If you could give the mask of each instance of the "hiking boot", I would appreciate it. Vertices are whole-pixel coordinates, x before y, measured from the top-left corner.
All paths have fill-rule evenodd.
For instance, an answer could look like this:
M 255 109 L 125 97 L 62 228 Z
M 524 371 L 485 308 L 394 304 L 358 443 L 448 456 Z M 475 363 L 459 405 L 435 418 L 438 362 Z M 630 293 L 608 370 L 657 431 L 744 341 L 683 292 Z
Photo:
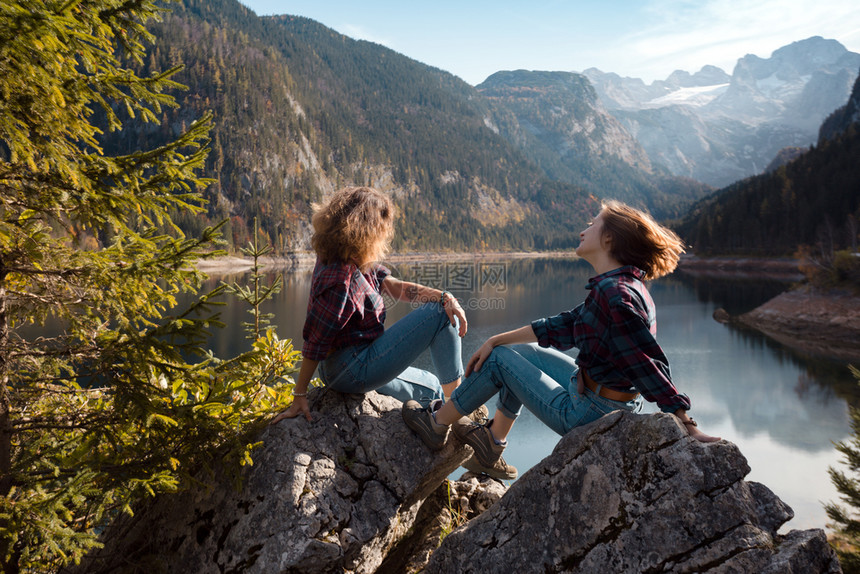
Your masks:
M 475 456 L 473 456 L 463 463 L 462 467 L 473 473 L 480 474 L 484 474 L 495 479 L 504 480 L 515 480 L 518 476 L 518 472 L 515 466 L 507 464 L 503 456 L 501 456 L 492 467 L 484 467 Z
M 482 405 L 474 411 L 468 415 L 468 419 L 472 421 L 477 423 L 482 424 L 488 421 L 489 412 L 486 405 Z
M 518 474 L 516 467 L 507 464 L 503 457 L 499 457 L 495 464 L 489 467 L 482 465 L 474 455 L 462 464 L 462 467 L 473 473 L 480 474 L 484 474 L 496 479 L 505 480 L 513 480 L 517 478 Z M 482 426 L 488 422 L 489 411 L 485 404 L 480 407 L 468 415 L 468 419 Z
M 462 418 L 453 424 L 453 431 L 456 437 L 464 443 L 472 447 L 475 457 L 482 467 L 488 470 L 493 469 L 500 458 L 506 444 L 497 444 L 494 439 L 488 425 L 475 423 L 464 418 Z
M 414 400 L 409 400 L 402 406 L 402 417 L 407 426 L 418 434 L 424 444 L 432 450 L 440 450 L 445 444 L 448 436 L 449 426 L 436 423 L 431 413 L 438 408 L 435 401 L 431 402 L 428 407 L 422 407 L 420 403 Z

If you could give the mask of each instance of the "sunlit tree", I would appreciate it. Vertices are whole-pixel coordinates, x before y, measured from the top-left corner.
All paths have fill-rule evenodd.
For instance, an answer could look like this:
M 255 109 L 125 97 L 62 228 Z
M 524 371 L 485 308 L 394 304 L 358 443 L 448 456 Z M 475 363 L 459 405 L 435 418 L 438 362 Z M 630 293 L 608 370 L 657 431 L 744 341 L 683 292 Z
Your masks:
M 860 574 L 860 409 L 852 408 L 850 413 L 853 436 L 850 440 L 837 443 L 836 448 L 844 457 L 844 462 L 849 472 L 832 467 L 828 469 L 832 481 L 840 495 L 843 503 L 848 504 L 848 508 L 832 502 L 825 505 L 826 514 L 834 522 L 830 525 L 836 533 L 833 540 L 843 571 L 847 574 Z M 860 384 L 860 370 L 850 366 L 852 372 Z
M 175 105 L 168 91 L 181 87 L 170 79 L 177 68 L 141 78 L 126 64 L 143 59 L 146 43 L 152 40 L 144 25 L 164 11 L 163 3 L 150 0 L 5 0 L 0 3 L 0 565 L 2 572 L 49 572 L 78 559 L 98 541 L 95 533 L 119 512 L 130 512 L 135 502 L 159 492 L 181 489 L 192 474 L 213 461 L 249 462 L 253 445 L 248 437 L 265 413 L 280 410 L 289 402 L 289 377 L 298 354 L 271 329 L 260 335 L 249 352 L 225 361 L 206 351 L 207 330 L 219 324 L 209 295 L 198 299 L 186 310 L 174 311 L 180 294 L 197 292 L 205 277 L 193 265 L 197 259 L 214 256 L 218 230 L 209 228 L 198 237 L 185 237 L 173 223 L 174 215 L 202 210 L 200 191 L 209 183 L 197 175 L 206 157 L 211 118 L 204 115 L 168 144 L 122 156 L 108 156 L 99 144 L 103 130 L 120 130 L 124 117 L 159 123 L 164 107 Z

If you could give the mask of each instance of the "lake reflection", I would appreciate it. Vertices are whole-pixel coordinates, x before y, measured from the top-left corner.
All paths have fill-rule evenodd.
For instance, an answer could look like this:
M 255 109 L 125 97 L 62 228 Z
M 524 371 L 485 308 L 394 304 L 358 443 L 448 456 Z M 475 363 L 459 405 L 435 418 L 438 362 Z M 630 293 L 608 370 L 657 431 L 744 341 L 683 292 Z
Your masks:
M 826 517 L 821 503 L 839 499 L 827 473 L 827 466 L 841 463 L 832 443 L 850 437 L 848 401 L 855 402 L 858 387 L 843 363 L 818 360 L 796 354 L 759 334 L 717 323 L 711 316 L 721 306 L 734 315 L 751 309 L 789 287 L 787 283 L 769 281 L 701 279 L 679 272 L 650 284 L 658 315 L 658 338 L 670 361 L 673 377 L 680 390 L 692 397 L 692 413 L 704 431 L 737 443 L 752 469 L 747 479 L 765 484 L 794 509 L 796 517 L 782 529 L 825 527 Z M 535 318 L 553 315 L 579 304 L 586 295 L 585 285 L 592 274 L 591 267 L 582 261 L 567 259 L 522 259 L 510 261 L 486 260 L 390 264 L 395 276 L 449 289 L 462 302 L 469 318 L 469 331 L 463 342 L 464 361 L 492 334 L 525 325 Z M 523 473 L 550 453 L 559 437 L 524 410 L 511 435 L 505 458 Z M 280 336 L 293 338 L 299 348 L 310 282 L 310 270 L 284 274 L 285 287 L 267 311 L 274 313 Z M 236 333 L 219 332 L 213 337 L 212 346 L 221 357 L 240 351 L 248 344 Z M 244 309 L 231 302 L 221 313 L 229 325 L 238 325 L 249 317 Z M 409 303 L 389 302 L 388 325 L 410 311 Z M 429 358 L 422 357 L 416 366 L 430 368 Z M 238 276 L 221 278 L 230 281 L 242 279 Z M 647 403 L 649 412 L 657 410 Z

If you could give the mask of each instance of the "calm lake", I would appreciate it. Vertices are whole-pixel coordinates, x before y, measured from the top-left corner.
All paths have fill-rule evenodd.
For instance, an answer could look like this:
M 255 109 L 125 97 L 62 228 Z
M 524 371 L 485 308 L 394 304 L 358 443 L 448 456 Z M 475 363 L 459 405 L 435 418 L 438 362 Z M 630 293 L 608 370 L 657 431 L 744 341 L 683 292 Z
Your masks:
M 703 430 L 738 444 L 752 470 L 747 479 L 765 484 L 794 509 L 796 517 L 781 530 L 824 528 L 827 520 L 822 503 L 839 499 L 828 475 L 828 466 L 842 466 L 832 442 L 850 438 L 849 404 L 858 405 L 857 385 L 844 363 L 804 357 L 759 334 L 717 323 L 711 315 L 720 306 L 733 315 L 748 311 L 788 288 L 789 283 L 758 279 L 728 279 L 700 278 L 680 271 L 649 285 L 658 313 L 658 339 L 667 354 L 677 388 L 691 397 L 694 415 Z M 466 308 L 470 328 L 462 344 L 465 362 L 488 336 L 576 306 L 586 297 L 585 283 L 593 273 L 588 263 L 568 258 L 538 259 L 411 262 L 389 265 L 395 276 L 450 290 Z M 265 310 L 274 314 L 280 337 L 293 339 L 299 349 L 310 283 L 311 270 L 282 272 L 285 286 Z M 505 457 L 522 474 L 549 454 L 560 438 L 524 410 L 510 437 Z M 246 343 L 238 330 L 216 332 L 211 343 L 217 355 L 227 356 L 243 349 Z M 245 307 L 231 301 L 221 314 L 229 326 L 249 320 Z M 389 301 L 388 325 L 410 311 L 410 304 Z M 245 281 L 243 275 L 213 276 L 213 281 Z M 429 357 L 422 357 L 415 366 L 430 369 Z M 496 404 L 487 404 L 492 414 Z M 657 409 L 645 403 L 651 413 Z

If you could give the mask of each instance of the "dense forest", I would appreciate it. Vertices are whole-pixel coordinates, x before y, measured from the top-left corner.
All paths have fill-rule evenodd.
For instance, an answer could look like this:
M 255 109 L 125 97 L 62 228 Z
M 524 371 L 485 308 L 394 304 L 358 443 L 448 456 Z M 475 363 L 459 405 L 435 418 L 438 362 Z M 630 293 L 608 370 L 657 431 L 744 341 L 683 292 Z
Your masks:
M 677 225 L 678 232 L 690 242 L 695 252 L 702 255 L 792 256 L 802 245 L 829 251 L 850 248 L 856 251 L 860 212 L 860 126 L 854 122 L 841 133 L 823 141 L 793 161 L 769 173 L 743 180 L 718 192 L 696 205 L 687 218 Z

